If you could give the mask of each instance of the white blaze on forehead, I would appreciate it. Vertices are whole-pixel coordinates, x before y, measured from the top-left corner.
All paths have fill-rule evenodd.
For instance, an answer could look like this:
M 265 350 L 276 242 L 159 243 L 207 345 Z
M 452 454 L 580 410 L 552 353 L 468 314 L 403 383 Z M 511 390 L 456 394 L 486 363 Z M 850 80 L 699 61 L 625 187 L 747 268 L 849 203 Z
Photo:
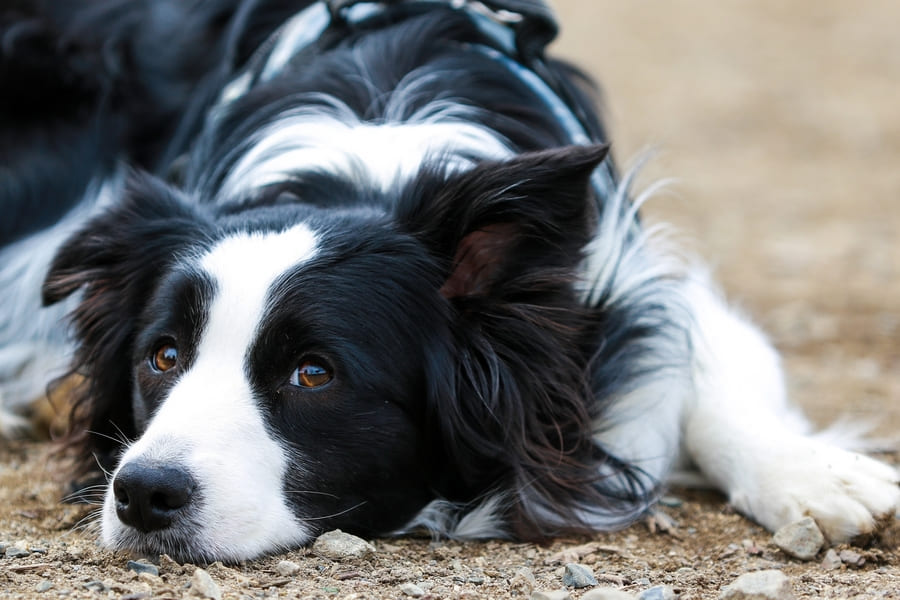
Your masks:
M 268 293 L 275 280 L 289 269 L 310 259 L 316 253 L 316 239 L 314 233 L 305 225 L 299 225 L 280 233 L 270 234 L 242 234 L 227 238 L 218 244 L 201 259 L 201 266 L 214 280 L 216 287 L 215 299 L 210 308 L 207 327 L 198 349 L 198 358 L 202 358 L 204 351 L 214 351 L 226 344 L 235 348 L 248 349 L 265 308 Z
M 282 274 L 316 255 L 316 237 L 308 227 L 300 225 L 279 233 L 231 235 L 199 258 L 199 267 L 212 278 L 216 289 L 208 308 L 205 330 L 201 333 L 193 364 L 177 381 L 154 416 L 143 436 L 125 452 L 121 465 L 134 459 L 160 464 L 173 463 L 187 468 L 198 483 L 199 499 L 191 518 L 198 527 L 180 533 L 196 545 L 195 552 L 215 552 L 217 557 L 238 560 L 307 541 L 310 531 L 292 514 L 283 489 L 289 455 L 269 433 L 247 374 L 246 361 L 264 314 L 272 285 Z M 109 490 L 102 517 L 104 542 L 113 546 L 127 543 L 136 533 L 125 528 L 116 517 L 114 495 Z

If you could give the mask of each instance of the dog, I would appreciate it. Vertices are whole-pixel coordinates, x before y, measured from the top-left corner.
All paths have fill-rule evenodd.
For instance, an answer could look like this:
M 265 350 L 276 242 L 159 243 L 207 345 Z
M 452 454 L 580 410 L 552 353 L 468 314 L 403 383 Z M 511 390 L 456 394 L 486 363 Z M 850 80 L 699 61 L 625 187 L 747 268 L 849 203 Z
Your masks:
M 647 514 L 673 476 L 690 476 L 722 491 L 737 510 L 770 530 L 811 515 L 832 544 L 871 532 L 900 507 L 897 470 L 825 441 L 787 401 L 778 355 L 760 331 L 726 304 L 701 266 L 683 260 L 639 221 L 643 198 L 614 167 L 590 83 L 578 70 L 543 54 L 557 26 L 545 3 L 533 0 L 376 2 L 287 0 L 103 0 L 18 2 L 2 11 L 3 151 L 10 165 L 0 186 L 5 213 L 0 260 L 0 391 L 8 435 L 52 377 L 70 372 L 80 381 L 71 417 L 70 445 L 80 458 L 79 477 L 98 467 L 108 474 L 99 517 L 102 541 L 111 548 L 192 561 L 238 561 L 306 544 L 334 527 L 368 537 L 424 530 L 453 538 L 537 539 L 620 528 Z

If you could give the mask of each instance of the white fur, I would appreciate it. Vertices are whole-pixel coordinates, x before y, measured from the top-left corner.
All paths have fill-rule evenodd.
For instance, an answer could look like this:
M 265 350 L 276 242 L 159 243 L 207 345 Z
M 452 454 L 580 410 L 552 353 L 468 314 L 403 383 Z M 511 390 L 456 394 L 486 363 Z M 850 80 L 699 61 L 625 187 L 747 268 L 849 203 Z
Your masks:
M 181 376 L 151 421 L 145 434 L 124 453 L 121 465 L 137 459 L 165 464 L 173 461 L 187 468 L 197 482 L 200 493 L 199 511 L 191 517 L 200 525 L 196 531 L 185 531 L 195 551 L 232 560 L 248 558 L 276 548 L 296 546 L 309 540 L 309 529 L 292 514 L 283 494 L 283 478 L 289 462 L 285 448 L 269 435 L 246 373 L 247 353 L 256 336 L 273 283 L 286 271 L 308 260 L 316 254 L 316 237 L 306 226 L 299 225 L 278 234 L 242 234 L 226 238 L 200 259 L 200 267 L 213 278 L 216 289 L 192 367 Z M 115 499 L 110 485 L 102 515 L 103 540 L 107 545 L 116 546 L 133 534 L 116 518 Z M 220 519 L 227 519 L 227 526 L 220 526 Z
M 694 392 L 689 373 L 686 326 L 689 317 L 677 288 L 685 269 L 665 245 L 659 229 L 636 227 L 637 211 L 665 182 L 652 186 L 631 199 L 630 192 L 639 165 L 629 171 L 613 195 L 603 202 L 599 228 L 587 249 L 581 279 L 583 299 L 588 303 L 599 308 L 621 305 L 647 308 L 635 311 L 638 319 L 652 319 L 657 325 L 657 335 L 644 354 L 640 367 L 647 373 L 635 388 L 615 401 L 596 427 L 595 440 L 612 454 L 640 468 L 639 478 L 647 489 L 651 489 L 665 479 L 676 459 L 683 408 Z M 600 530 L 619 527 L 638 517 L 646 508 L 638 503 L 631 514 L 609 514 L 586 506 L 580 511 L 584 520 Z M 615 473 L 605 474 L 608 482 L 621 481 Z
M 693 373 L 696 395 L 685 409 L 683 448 L 687 456 L 714 486 L 726 493 L 737 510 L 771 530 L 810 515 L 831 543 L 839 543 L 873 530 L 877 519 L 893 514 L 900 506 L 900 489 L 896 470 L 875 460 L 826 443 L 808 434 L 809 426 L 798 410 L 788 405 L 778 355 L 758 330 L 725 306 L 704 274 L 696 273 L 684 283 L 684 294 L 693 314 L 692 343 L 694 351 Z
M 809 514 L 834 544 L 873 530 L 876 520 L 900 509 L 900 489 L 896 470 L 875 460 L 835 446 L 825 434 L 815 434 L 802 413 L 788 402 L 778 354 L 754 326 L 726 305 L 703 268 L 685 268 L 671 249 L 657 249 L 658 237 L 631 229 L 636 210 L 657 187 L 652 187 L 628 204 L 628 191 L 634 171 L 630 172 L 615 194 L 603 208 L 600 230 L 588 249 L 584 268 L 585 300 L 593 304 L 602 296 L 609 303 L 663 305 L 675 321 L 682 323 L 685 339 L 674 330 L 659 339 L 658 352 L 643 359 L 658 375 L 616 402 L 595 438 L 619 456 L 643 468 L 649 481 L 664 478 L 671 468 L 675 470 L 670 482 L 710 485 L 724 491 L 738 511 L 773 530 Z M 590 522 L 600 527 L 614 525 L 602 513 Z M 679 364 L 678 353 L 686 360 Z
M 63 324 L 65 315 L 77 305 L 81 294 L 76 294 L 64 301 L 49 307 L 41 308 L 41 288 L 49 266 L 60 244 L 86 220 L 110 204 L 122 187 L 122 176 L 115 175 L 107 179 L 92 183 L 79 204 L 54 225 L 5 247 L 0 253 L 0 288 L 2 295 L 0 315 L 0 438 L 11 437 L 26 427 L 25 421 L 18 416 L 33 401 L 44 395 L 48 383 L 68 369 L 72 345 L 67 328 Z
M 487 497 L 474 507 L 444 500 L 434 500 L 427 505 L 408 523 L 393 535 L 405 535 L 423 530 L 427 531 L 434 536 L 460 540 L 477 539 L 504 538 L 510 535 L 507 524 L 502 516 L 508 500 L 502 492 Z
M 255 134 L 221 186 L 221 198 L 239 198 L 263 186 L 290 180 L 305 172 L 325 172 L 357 180 L 386 190 L 398 182 L 414 176 L 428 159 L 439 159 L 436 163 L 449 172 L 473 167 L 476 159 L 501 158 L 511 154 L 507 146 L 493 131 L 464 119 L 476 110 L 437 102 L 404 123 L 374 123 L 362 121 L 348 108 L 331 98 L 318 98 L 329 103 L 330 107 L 306 106 L 281 115 L 269 125 Z

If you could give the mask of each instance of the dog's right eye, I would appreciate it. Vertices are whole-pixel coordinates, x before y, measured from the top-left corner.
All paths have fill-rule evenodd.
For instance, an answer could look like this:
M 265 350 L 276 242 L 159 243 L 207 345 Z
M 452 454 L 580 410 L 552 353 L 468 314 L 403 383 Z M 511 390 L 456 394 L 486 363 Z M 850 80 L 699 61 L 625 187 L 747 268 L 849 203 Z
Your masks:
M 151 365 L 154 370 L 162 373 L 170 370 L 175 367 L 177 363 L 178 353 L 177 348 L 171 343 L 162 343 L 156 350 L 151 358 Z
M 291 385 L 298 387 L 310 389 L 323 386 L 331 381 L 333 377 L 333 371 L 322 361 L 314 359 L 310 359 L 302 362 L 294 371 L 291 376 L 290 381 Z

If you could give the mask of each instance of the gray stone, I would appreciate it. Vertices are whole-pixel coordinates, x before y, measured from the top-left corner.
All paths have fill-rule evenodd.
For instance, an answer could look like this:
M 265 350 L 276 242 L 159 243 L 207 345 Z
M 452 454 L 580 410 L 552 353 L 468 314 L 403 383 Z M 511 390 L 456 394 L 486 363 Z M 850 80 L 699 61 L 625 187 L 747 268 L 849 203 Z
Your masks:
M 215 600 L 222 600 L 222 594 L 219 587 L 205 570 L 201 568 L 197 568 L 194 572 L 191 581 L 190 589 L 192 594 L 204 598 L 209 598 Z
M 846 549 L 839 552 L 839 558 L 842 563 L 854 568 L 861 568 L 866 562 L 865 558 L 861 555 L 853 550 Z
M 93 580 L 82 584 L 84 588 L 94 592 L 101 593 L 108 591 L 108 588 L 104 582 L 99 580 Z
M 674 508 L 678 508 L 682 506 L 684 501 L 679 498 L 674 496 L 664 496 L 659 499 L 659 504 L 667 507 Z
M 337 529 L 323 534 L 315 541 L 312 547 L 312 552 L 317 556 L 334 560 L 339 560 L 347 558 L 360 558 L 375 552 L 375 548 L 365 540 Z
M 415 584 L 410 582 L 407 582 L 400 585 L 400 591 L 406 595 L 414 598 L 418 598 L 424 596 L 426 592 L 422 588 Z
M 832 570 L 840 568 L 842 566 L 842 562 L 837 552 L 833 549 L 829 549 L 826 553 L 821 564 L 822 568 L 828 570 Z
M 53 583 L 48 580 L 41 580 L 35 587 L 36 592 L 41 593 L 45 592 L 49 590 L 53 587 Z
M 567 590 L 553 590 L 551 591 L 533 591 L 530 597 L 530 600 L 572 600 L 571 596 Z
M 674 600 L 676 597 L 674 590 L 668 586 L 661 585 L 659 586 L 655 586 L 648 589 L 641 593 L 638 597 L 639 600 Z
M 742 575 L 733 582 L 723 588 L 719 596 L 719 600 L 792 600 L 795 598 L 789 579 L 779 570 L 763 570 Z
M 14 546 L 10 546 L 5 549 L 5 556 L 8 558 L 23 558 L 31 555 L 31 553 L 27 550 Z
M 610 587 L 598 587 L 587 592 L 581 596 L 581 600 L 635 600 L 635 596 L 618 588 Z
M 138 574 L 149 574 L 155 576 L 159 576 L 159 571 L 158 567 L 142 559 L 142 560 L 135 561 L 129 560 L 126 564 L 126 568 Z
M 520 567 L 514 572 L 513 576 L 509 579 L 510 590 L 524 596 L 529 596 L 532 592 L 536 584 L 536 580 L 534 575 L 530 568 L 526 567 Z
M 598 585 L 598 581 L 594 576 L 592 570 L 586 566 L 575 563 L 566 563 L 565 570 L 562 579 L 564 585 L 568 587 L 581 588 Z
M 813 560 L 824 544 L 825 540 L 823 535 L 811 517 L 806 517 L 798 521 L 787 525 L 774 532 L 773 541 L 778 547 L 787 554 L 801 560 Z
M 275 572 L 282 577 L 292 577 L 300 571 L 300 567 L 298 564 L 288 560 L 279 561 L 274 568 Z

